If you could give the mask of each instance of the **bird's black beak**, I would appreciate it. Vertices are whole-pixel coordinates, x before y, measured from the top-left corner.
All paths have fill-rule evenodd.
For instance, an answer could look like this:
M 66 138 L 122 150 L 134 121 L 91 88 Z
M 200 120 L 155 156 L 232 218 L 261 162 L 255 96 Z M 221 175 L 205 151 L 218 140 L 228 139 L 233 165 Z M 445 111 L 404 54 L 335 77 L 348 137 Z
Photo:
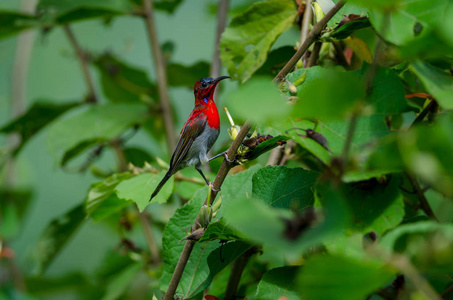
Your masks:
M 215 85 L 216 84 L 222 80 L 229 78 L 232 78 L 229 76 L 221 76 L 217 78 L 214 80 Z

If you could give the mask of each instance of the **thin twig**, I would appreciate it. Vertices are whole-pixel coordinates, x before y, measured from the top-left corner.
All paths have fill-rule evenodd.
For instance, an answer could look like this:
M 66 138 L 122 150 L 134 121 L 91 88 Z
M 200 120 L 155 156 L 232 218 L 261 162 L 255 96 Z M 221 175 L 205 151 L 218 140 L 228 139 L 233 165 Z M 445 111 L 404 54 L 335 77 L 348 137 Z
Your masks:
M 312 0 L 306 0 L 305 3 L 305 8 L 302 21 L 301 30 L 301 38 L 300 40 L 302 44 L 305 40 L 306 40 L 310 30 L 309 29 L 312 18 L 312 13 L 311 4 Z
M 439 221 L 435 215 L 429 204 L 425 195 L 423 189 L 421 189 L 420 185 L 416 178 L 411 174 L 408 172 L 406 172 L 406 175 L 411 184 L 419 199 L 420 203 L 420 208 L 424 211 L 426 215 L 438 222 L 440 222 Z
M 247 121 L 242 127 L 229 149 L 227 155 L 230 161 L 224 159 L 215 179 L 211 193 L 211 203 L 213 202 L 225 178 L 229 171 L 234 165 L 234 161 L 237 151 L 246 135 L 251 130 L 251 126 Z M 177 288 L 184 270 L 196 241 L 192 240 L 186 240 L 183 250 L 173 273 L 169 286 L 163 300 L 172 300 Z M 199 216 L 198 215 L 192 227 L 192 233 L 200 227 Z M 207 198 L 204 203 L 207 204 Z
M 433 99 L 431 99 L 431 101 L 420 113 L 413 122 L 410 127 L 411 128 L 416 125 L 422 122 L 423 120 L 429 112 L 435 111 L 438 107 L 438 106 L 437 102 Z
M 453 293 L 453 284 L 452 284 L 444 290 L 441 295 L 442 298 L 444 299 L 448 298 L 446 297 Z
M 144 231 L 146 240 L 151 254 L 151 260 L 153 264 L 157 264 L 160 262 L 160 258 L 159 249 L 156 243 L 153 235 L 151 229 L 151 225 L 148 219 L 146 212 L 141 212 L 140 214 L 138 207 L 136 206 L 140 221 Z
M 221 36 L 225 29 L 229 4 L 229 0 L 220 0 L 219 3 L 217 15 L 217 28 L 213 59 L 210 68 L 210 77 L 216 78 L 220 76 L 221 64 L 219 47 L 220 43 Z
M 64 25 L 63 28 L 71 44 L 75 51 L 80 63 L 85 81 L 89 91 L 87 98 L 88 102 L 97 103 L 97 99 L 94 86 L 94 82 L 89 71 L 86 52 L 82 49 L 69 25 Z
M 293 56 L 288 62 L 281 70 L 274 79 L 274 82 L 278 83 L 282 81 L 286 76 L 294 67 L 303 55 L 308 49 L 316 40 L 330 19 L 344 6 L 344 2 L 341 0 L 316 24 L 308 35 L 306 39 Z
M 168 86 L 165 62 L 159 42 L 154 21 L 154 13 L 153 0 L 144 0 L 145 19 L 153 58 L 156 70 L 157 83 L 159 95 L 159 99 L 164 121 L 166 133 L 167 145 L 170 151 L 174 150 L 176 143 L 176 138 L 174 126 L 174 122 L 170 104 L 170 100 L 168 92 Z
M 441 300 L 441 298 L 425 278 L 422 277 L 417 270 L 411 263 L 409 259 L 402 255 L 393 254 L 388 261 L 390 265 L 399 269 L 413 284 L 426 299 L 435 300 Z
M 272 166 L 279 165 L 279 164 L 282 159 L 284 151 L 285 146 L 283 145 L 277 147 L 272 150 L 268 159 L 266 166 Z
M 233 261 L 227 284 L 223 300 L 234 300 L 239 298 L 236 294 L 238 289 L 241 276 L 251 256 L 257 252 L 257 247 L 252 247 L 237 258 Z
M 342 157 L 343 157 L 343 161 L 346 162 L 349 156 L 350 148 L 351 150 L 353 136 L 356 128 L 358 116 L 358 112 L 353 112 L 350 119 L 349 126 L 346 139 L 344 146 Z
M 110 143 L 113 148 L 118 161 L 118 164 L 120 172 L 124 172 L 127 171 L 128 167 L 127 164 L 127 160 L 124 153 L 123 148 L 122 141 L 119 139 L 113 139 Z
M 308 63 L 305 68 L 309 68 L 316 65 L 318 60 L 320 51 L 322 46 L 322 42 L 315 42 L 313 49 L 313 50 L 310 55 Z
M 301 35 L 300 42 L 303 43 L 306 39 L 310 30 L 310 26 L 312 19 L 313 12 L 311 6 L 311 0 L 306 0 L 305 2 L 305 6 L 301 27 Z M 301 58 L 304 68 L 308 62 L 307 57 L 308 52 L 306 52 Z

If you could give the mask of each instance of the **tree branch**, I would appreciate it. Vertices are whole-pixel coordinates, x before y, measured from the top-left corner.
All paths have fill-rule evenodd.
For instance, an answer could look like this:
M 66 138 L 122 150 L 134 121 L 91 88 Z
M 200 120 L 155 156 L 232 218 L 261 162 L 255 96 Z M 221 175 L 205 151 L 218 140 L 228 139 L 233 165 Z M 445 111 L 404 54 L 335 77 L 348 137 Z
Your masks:
M 406 171 L 406 175 L 412 186 L 420 201 L 420 207 L 426 214 L 426 215 L 435 220 L 439 223 L 439 221 L 435 215 L 428 202 L 423 190 L 422 190 L 418 181 L 413 175 Z
M 306 39 L 293 56 L 277 75 L 274 79 L 274 82 L 278 83 L 282 81 L 286 76 L 294 67 L 303 55 L 308 49 L 316 40 L 330 19 L 344 6 L 344 2 L 341 0 L 314 26 L 312 30 L 308 35 Z
M 64 25 L 63 28 L 71 44 L 75 51 L 80 63 L 85 81 L 89 91 L 87 98 L 88 102 L 96 103 L 98 100 L 96 96 L 93 80 L 89 71 L 86 53 L 80 46 L 74 34 L 69 25 Z
M 431 101 L 420 113 L 413 122 L 410 127 L 411 128 L 420 123 L 421 123 L 428 113 L 432 112 L 438 109 L 438 105 L 436 101 L 437 100 L 431 99 Z
M 170 101 L 168 91 L 168 86 L 165 62 L 160 45 L 158 40 L 157 33 L 154 21 L 154 15 L 153 0 L 144 0 L 145 19 L 153 58 L 156 70 L 157 83 L 159 95 L 159 99 L 164 121 L 166 133 L 167 145 L 170 151 L 174 150 L 176 143 L 176 138 L 174 126 L 174 122 L 170 104 Z
M 246 266 L 251 256 L 257 252 L 257 248 L 255 245 L 241 255 L 241 256 L 234 260 L 228 280 L 227 285 L 224 296 L 223 300 L 234 300 L 239 298 L 236 294 L 237 292 L 242 273 Z
M 307 68 L 309 68 L 316 65 L 319 57 L 320 49 L 321 51 L 322 42 L 315 42 L 313 49 L 313 50 L 310 55 L 308 63 L 306 67 Z
M 153 235 L 151 229 L 151 225 L 148 219 L 148 217 L 145 211 L 143 212 L 139 212 L 139 210 L 137 206 L 136 206 L 140 221 L 144 231 L 146 240 L 151 254 L 151 262 L 155 264 L 159 263 L 160 259 L 159 249 L 156 243 Z
M 225 158 L 214 181 L 211 193 L 211 203 L 213 202 L 225 178 L 229 171 L 234 165 L 234 161 L 237 151 L 246 135 L 251 130 L 251 126 L 247 121 L 242 127 L 226 154 L 231 162 L 229 162 Z M 192 240 L 186 240 L 184 247 L 173 274 L 167 291 L 164 297 L 164 300 L 173 300 L 173 298 L 184 270 L 196 241 Z M 200 227 L 199 218 L 199 214 L 192 226 L 192 233 Z M 204 204 L 206 204 L 208 199 L 206 199 Z
M 215 44 L 214 51 L 214 56 L 210 68 L 210 77 L 216 78 L 220 76 L 221 64 L 219 47 L 220 43 L 221 36 L 225 29 L 228 10 L 229 4 L 229 0 L 220 0 L 219 3 L 217 15 L 217 28 Z

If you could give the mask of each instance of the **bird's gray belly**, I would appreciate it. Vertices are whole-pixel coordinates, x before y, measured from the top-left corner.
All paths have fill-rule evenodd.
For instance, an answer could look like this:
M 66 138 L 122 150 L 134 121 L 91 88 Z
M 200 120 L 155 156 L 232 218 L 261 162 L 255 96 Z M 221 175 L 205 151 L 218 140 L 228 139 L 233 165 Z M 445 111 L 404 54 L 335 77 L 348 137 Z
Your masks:
M 210 128 L 206 126 L 202 133 L 195 139 L 190 148 L 187 154 L 185 159 L 181 162 L 182 168 L 188 166 L 196 165 L 205 163 L 209 160 L 207 154 L 217 139 L 219 134 L 219 130 L 217 129 Z

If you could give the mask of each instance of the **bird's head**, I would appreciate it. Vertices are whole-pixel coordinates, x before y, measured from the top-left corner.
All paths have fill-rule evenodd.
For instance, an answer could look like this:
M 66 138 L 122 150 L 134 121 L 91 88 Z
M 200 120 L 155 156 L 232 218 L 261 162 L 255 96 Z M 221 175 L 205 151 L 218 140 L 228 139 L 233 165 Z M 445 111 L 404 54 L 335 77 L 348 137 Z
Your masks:
M 197 81 L 194 86 L 194 94 L 196 99 L 199 100 L 203 100 L 207 102 L 210 98 L 211 100 L 215 90 L 215 88 L 220 81 L 227 78 L 232 78 L 228 76 L 221 76 L 217 78 L 214 78 L 216 79 L 210 77 L 206 78 L 203 78 Z

